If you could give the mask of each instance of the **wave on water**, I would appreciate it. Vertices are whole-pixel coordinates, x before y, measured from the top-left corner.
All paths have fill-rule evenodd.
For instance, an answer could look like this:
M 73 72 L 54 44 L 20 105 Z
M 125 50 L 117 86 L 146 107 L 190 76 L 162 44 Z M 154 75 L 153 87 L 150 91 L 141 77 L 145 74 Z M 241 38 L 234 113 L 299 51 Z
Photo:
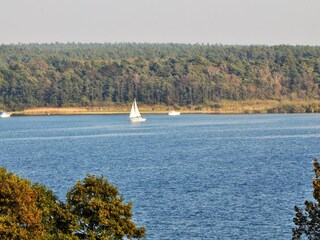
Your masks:
M 1 137 L 0 142 L 9 141 L 28 141 L 47 140 L 59 140 L 74 139 L 93 138 L 99 138 L 118 137 L 122 137 L 137 136 L 154 135 L 157 133 L 111 133 L 109 134 L 99 134 L 85 135 L 65 136 L 61 136 L 41 137 L 31 137 L 11 138 L 2 138 Z

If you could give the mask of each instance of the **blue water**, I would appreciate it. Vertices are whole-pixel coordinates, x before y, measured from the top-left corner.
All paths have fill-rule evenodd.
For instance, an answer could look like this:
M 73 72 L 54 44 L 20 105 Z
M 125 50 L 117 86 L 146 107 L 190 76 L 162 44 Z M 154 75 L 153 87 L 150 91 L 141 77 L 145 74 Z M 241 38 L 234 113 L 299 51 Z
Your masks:
M 44 184 L 51 189 L 64 201 L 67 192 L 78 180 L 82 180 L 87 174 L 102 175 L 118 187 L 125 200 L 133 203 L 134 220 L 138 225 L 147 227 L 147 239 L 290 239 L 293 225 L 294 205 L 302 206 L 305 199 L 312 199 L 312 161 L 315 156 L 320 156 L 320 115 L 183 115 L 176 117 L 169 117 L 165 115 L 147 115 L 147 122 L 139 124 L 131 124 L 125 115 L 60 116 L 14 117 L 7 119 L 0 119 L 1 136 L 0 141 L 0 165 L 24 178 Z

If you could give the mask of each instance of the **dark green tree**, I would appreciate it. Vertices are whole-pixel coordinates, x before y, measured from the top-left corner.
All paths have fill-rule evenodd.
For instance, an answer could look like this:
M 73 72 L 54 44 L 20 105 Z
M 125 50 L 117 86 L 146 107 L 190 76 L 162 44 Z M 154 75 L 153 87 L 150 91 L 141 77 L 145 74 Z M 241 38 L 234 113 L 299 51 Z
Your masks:
M 58 196 L 54 195 L 52 191 L 48 189 L 43 185 L 36 183 L 32 186 L 37 195 L 36 203 L 38 207 L 42 212 L 42 224 L 46 231 L 46 239 L 51 240 L 66 240 L 79 239 L 74 235 L 77 224 L 76 222 L 77 218 L 68 211 L 64 203 L 59 201 Z
M 312 181 L 313 183 L 313 196 L 316 202 L 305 201 L 305 207 L 306 208 L 302 209 L 296 206 L 294 207 L 296 214 L 293 220 L 295 227 L 293 230 L 293 234 L 292 239 L 297 240 L 301 239 L 304 234 L 308 239 L 313 240 L 320 239 L 320 167 L 316 158 L 313 162 L 314 168 L 315 176 Z
M 146 229 L 142 227 L 136 227 L 135 223 L 131 221 L 133 214 L 131 213 L 132 203 L 124 204 L 124 198 L 119 195 L 118 189 L 114 186 L 110 185 L 108 181 L 102 177 L 96 178 L 92 175 L 88 175 L 83 182 L 79 182 L 68 192 L 66 205 L 70 212 L 77 217 L 78 226 L 75 234 L 81 239 L 121 239 L 126 238 L 130 239 L 135 238 L 139 239 L 145 236 Z

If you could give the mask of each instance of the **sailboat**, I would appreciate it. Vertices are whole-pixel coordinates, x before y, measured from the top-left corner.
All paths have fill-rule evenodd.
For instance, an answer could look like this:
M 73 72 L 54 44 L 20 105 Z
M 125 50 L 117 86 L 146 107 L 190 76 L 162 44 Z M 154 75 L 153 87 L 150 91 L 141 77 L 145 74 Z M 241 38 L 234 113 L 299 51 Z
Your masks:
M 137 106 L 136 99 L 134 99 L 131 110 L 130 114 L 129 119 L 131 122 L 142 122 L 146 121 L 146 118 L 141 117 L 141 115 Z

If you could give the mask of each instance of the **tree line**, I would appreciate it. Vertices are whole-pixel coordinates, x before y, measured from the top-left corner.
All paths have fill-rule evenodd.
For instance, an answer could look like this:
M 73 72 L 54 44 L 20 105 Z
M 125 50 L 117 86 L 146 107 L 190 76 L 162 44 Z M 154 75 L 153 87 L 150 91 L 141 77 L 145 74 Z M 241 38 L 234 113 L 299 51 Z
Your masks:
M 56 43 L 54 44 L 32 44 L 0 45 L 0 107 L 12 110 L 19 110 L 32 107 L 104 106 L 115 105 L 127 105 L 133 98 L 137 98 L 139 102 L 149 105 L 161 104 L 170 106 L 175 105 L 181 106 L 196 105 L 211 106 L 221 100 L 232 100 L 236 101 L 256 99 L 287 100 L 304 99 L 319 99 L 320 67 L 320 47 L 279 45 L 279 46 L 235 46 L 195 44 L 142 44 L 130 43 L 104 44 Z

